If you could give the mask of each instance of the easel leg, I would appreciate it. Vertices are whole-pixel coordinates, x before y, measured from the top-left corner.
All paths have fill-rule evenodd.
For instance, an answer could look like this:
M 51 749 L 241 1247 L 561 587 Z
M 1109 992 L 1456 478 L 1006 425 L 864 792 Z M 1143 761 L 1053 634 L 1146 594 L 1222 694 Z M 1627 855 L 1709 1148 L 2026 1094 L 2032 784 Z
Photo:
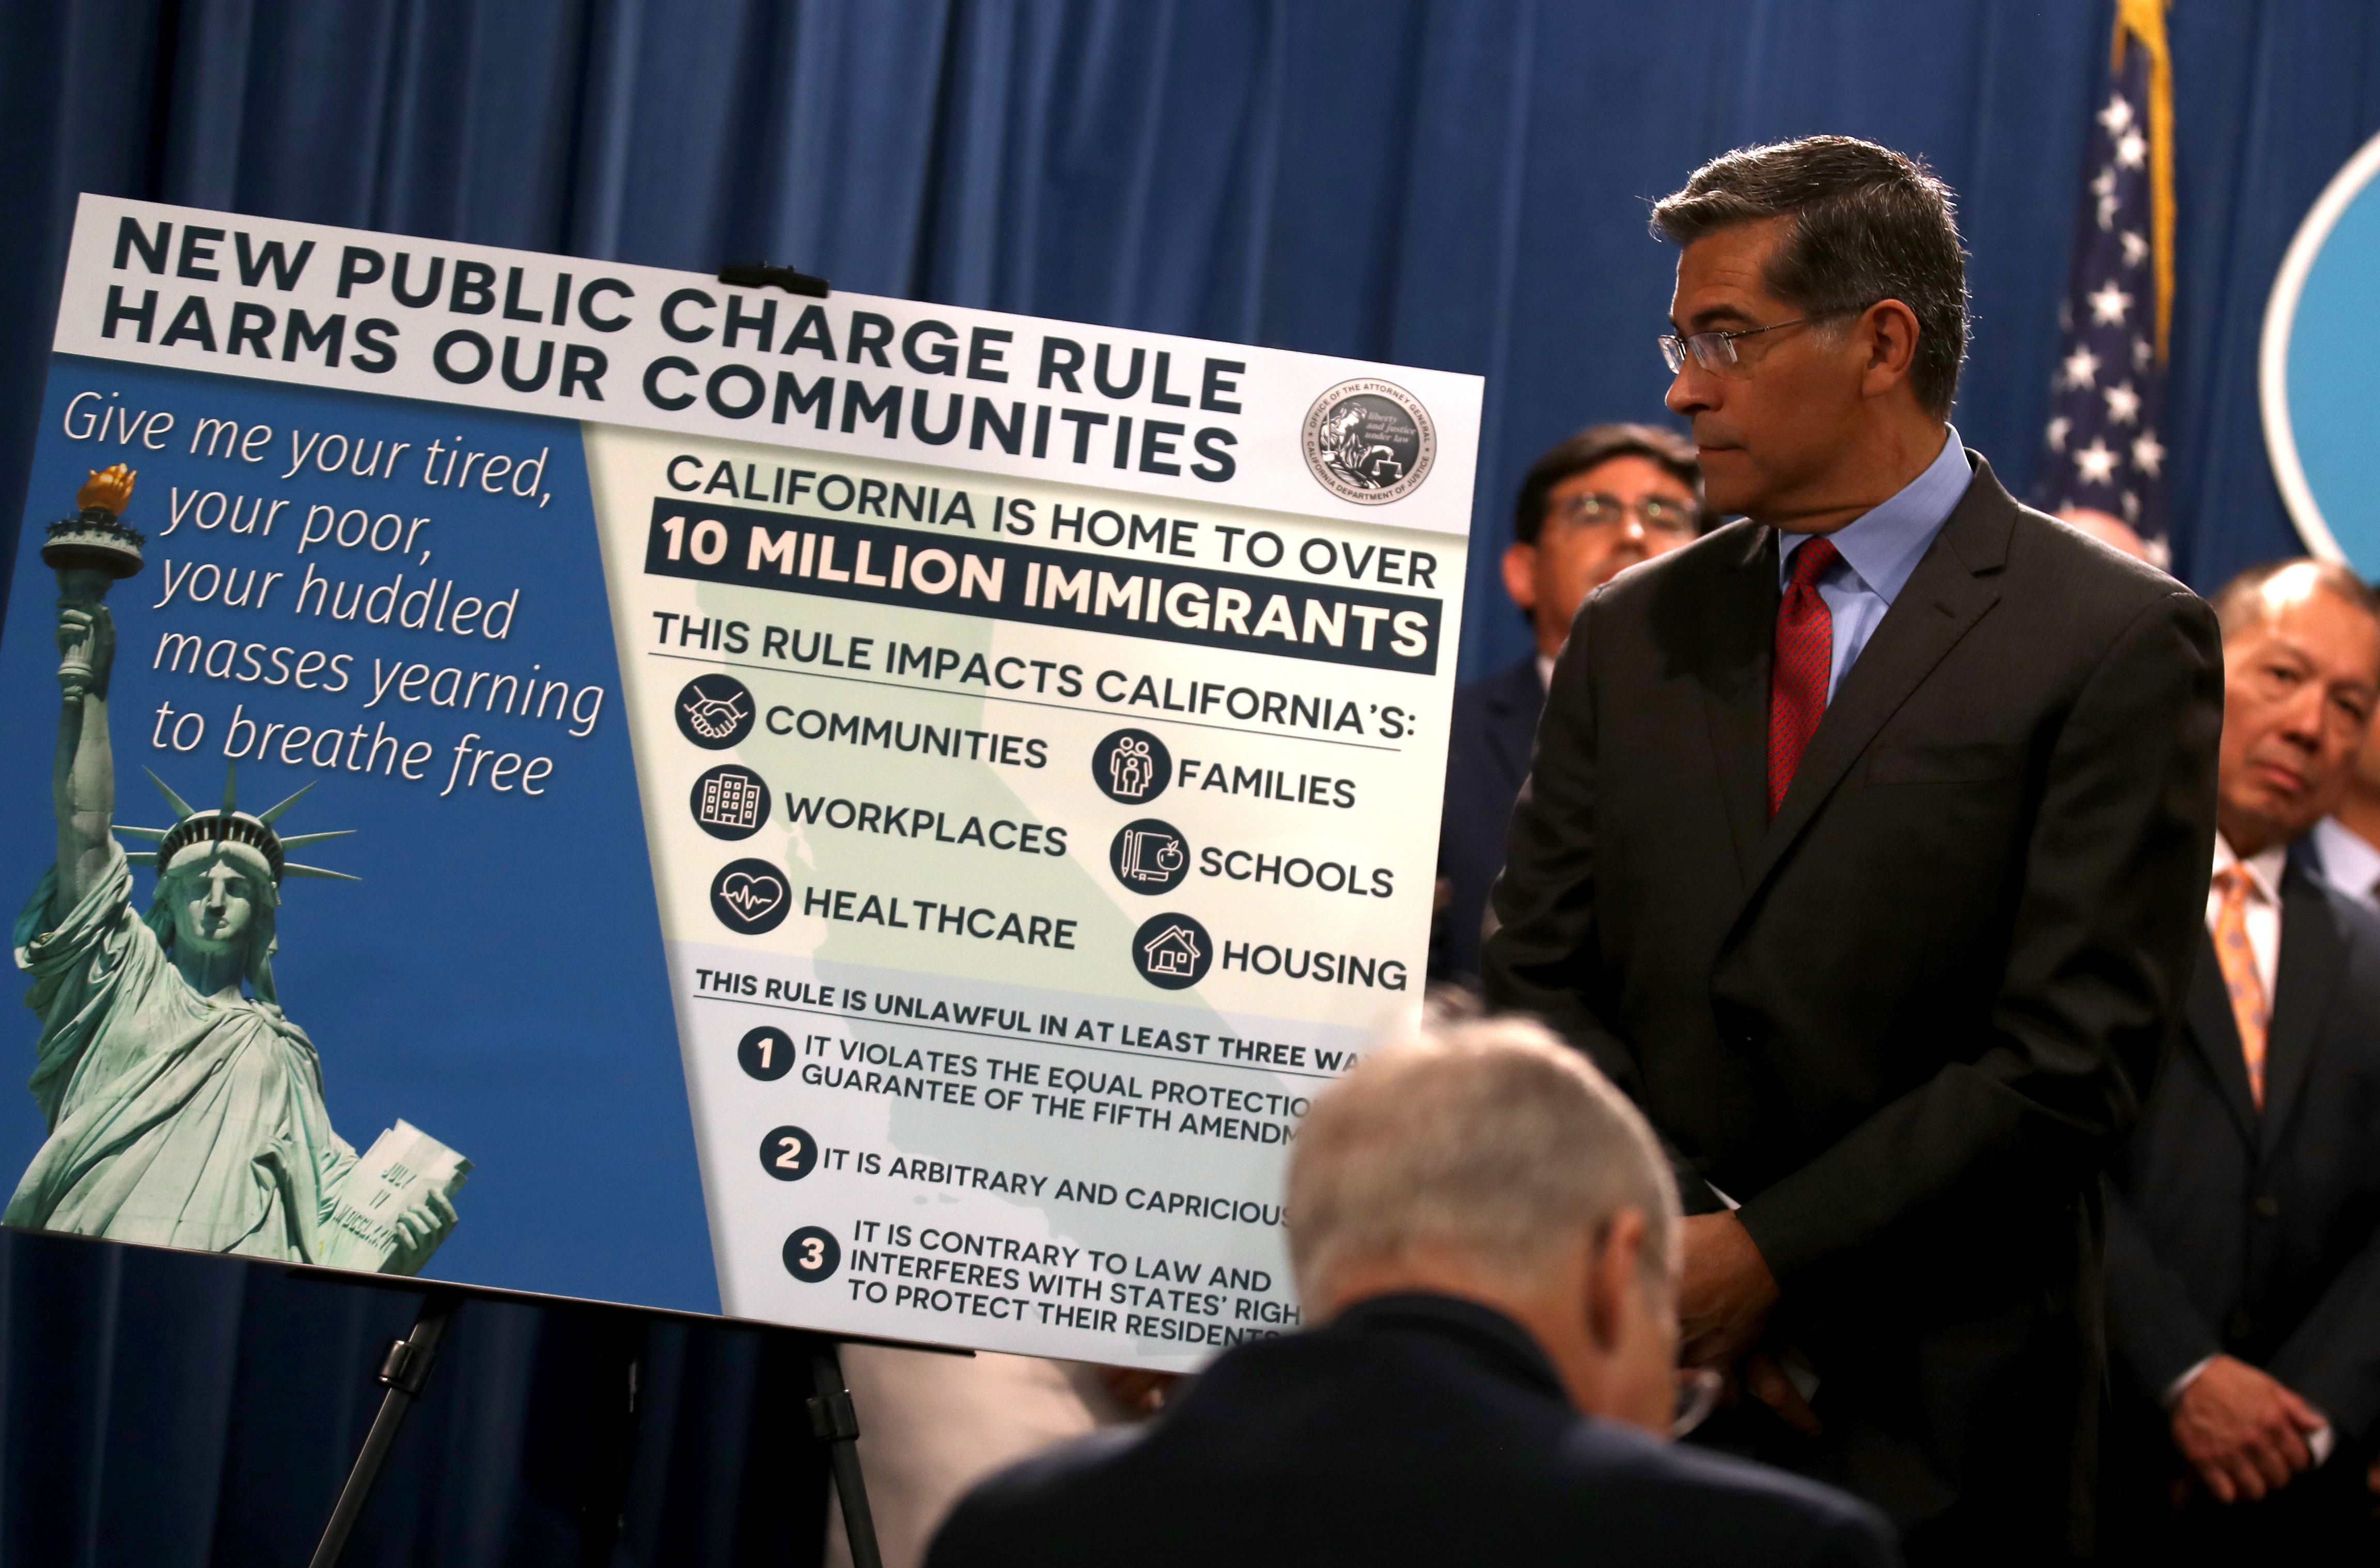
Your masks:
M 881 1561 L 856 1448 L 859 1428 L 854 1405 L 844 1378 L 836 1347 L 830 1343 L 811 1356 L 816 1394 L 807 1402 L 814 1432 L 828 1440 L 836 1491 L 841 1504 L 853 1568 L 881 1568 Z
M 371 1492 L 406 1414 L 425 1385 L 441 1338 L 460 1300 L 456 1296 L 434 1290 L 426 1296 L 408 1337 L 391 1343 L 377 1378 L 388 1390 L 311 1560 L 310 1568 L 336 1568 L 361 1512 Z

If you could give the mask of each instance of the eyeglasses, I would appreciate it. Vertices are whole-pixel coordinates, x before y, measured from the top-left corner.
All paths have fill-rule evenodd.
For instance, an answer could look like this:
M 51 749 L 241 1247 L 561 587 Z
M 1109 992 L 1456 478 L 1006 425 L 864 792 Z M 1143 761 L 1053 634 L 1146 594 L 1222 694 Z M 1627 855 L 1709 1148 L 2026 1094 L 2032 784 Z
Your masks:
M 1672 1438 L 1682 1438 L 1701 1425 L 1715 1408 L 1722 1388 L 1721 1373 L 1711 1367 L 1686 1367 L 1678 1369 L 1677 1395 L 1670 1431 Z
M 1549 514 L 1548 521 L 1560 526 L 1587 529 L 1618 529 L 1633 516 L 1647 533 L 1693 534 L 1698 524 L 1699 509 L 1692 504 L 1663 496 L 1649 496 L 1632 502 L 1601 492 L 1567 497 Z
M 1734 340 L 1864 310 L 1870 307 L 1861 306 L 1826 310 L 1761 327 L 1730 331 L 1712 331 L 1682 335 L 1668 333 L 1656 338 L 1671 375 L 1681 373 L 1688 352 L 1704 370 L 1720 375 L 1737 368 L 1740 362 Z

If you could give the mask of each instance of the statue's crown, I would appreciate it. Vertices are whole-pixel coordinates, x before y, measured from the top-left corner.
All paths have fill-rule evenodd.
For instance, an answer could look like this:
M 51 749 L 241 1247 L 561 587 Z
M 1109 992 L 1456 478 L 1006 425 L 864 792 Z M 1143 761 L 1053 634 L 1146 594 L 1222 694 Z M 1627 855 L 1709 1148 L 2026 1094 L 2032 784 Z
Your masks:
M 272 824 L 314 787 L 311 784 L 261 813 L 251 815 L 237 809 L 235 763 L 228 772 L 223 807 L 214 810 L 195 810 L 152 772 L 144 768 L 176 817 L 174 826 L 163 830 L 118 824 L 115 831 L 155 842 L 155 850 L 127 854 L 128 862 L 154 865 L 162 873 L 180 850 L 200 843 L 236 844 L 252 850 L 266 862 L 276 885 L 286 876 L 352 881 L 361 880 L 346 873 L 287 861 L 285 852 L 349 834 L 355 830 L 340 830 L 282 837 Z

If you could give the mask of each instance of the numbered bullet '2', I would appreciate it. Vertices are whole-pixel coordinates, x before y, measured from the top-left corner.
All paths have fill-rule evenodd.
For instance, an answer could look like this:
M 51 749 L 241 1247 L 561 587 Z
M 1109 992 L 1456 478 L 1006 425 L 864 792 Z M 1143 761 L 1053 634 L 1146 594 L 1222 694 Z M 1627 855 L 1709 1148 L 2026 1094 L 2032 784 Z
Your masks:
M 804 1178 L 814 1169 L 818 1157 L 818 1147 L 813 1136 L 798 1126 L 782 1125 L 772 1129 L 762 1138 L 759 1154 L 763 1169 L 775 1179 L 791 1182 Z
M 737 1044 L 738 1064 L 749 1076 L 761 1081 L 772 1081 L 783 1077 L 795 1063 L 795 1044 L 786 1032 L 773 1027 L 763 1026 L 748 1031 Z
M 831 1277 L 840 1265 L 841 1246 L 832 1233 L 820 1227 L 806 1226 L 792 1233 L 784 1243 L 782 1255 L 784 1267 L 795 1279 L 808 1283 L 820 1282 Z

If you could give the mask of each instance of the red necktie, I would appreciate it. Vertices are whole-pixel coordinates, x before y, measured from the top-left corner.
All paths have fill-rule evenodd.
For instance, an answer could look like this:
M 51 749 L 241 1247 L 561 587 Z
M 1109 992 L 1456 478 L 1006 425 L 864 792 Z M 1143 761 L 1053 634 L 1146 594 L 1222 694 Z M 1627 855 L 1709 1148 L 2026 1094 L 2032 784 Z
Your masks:
M 1769 811 L 1772 820 L 1784 799 L 1806 746 L 1825 711 L 1833 650 L 1831 614 L 1816 589 L 1817 578 L 1840 557 L 1831 540 L 1820 536 L 1802 542 L 1790 558 L 1790 576 L 1781 601 L 1775 629 L 1768 763 Z

